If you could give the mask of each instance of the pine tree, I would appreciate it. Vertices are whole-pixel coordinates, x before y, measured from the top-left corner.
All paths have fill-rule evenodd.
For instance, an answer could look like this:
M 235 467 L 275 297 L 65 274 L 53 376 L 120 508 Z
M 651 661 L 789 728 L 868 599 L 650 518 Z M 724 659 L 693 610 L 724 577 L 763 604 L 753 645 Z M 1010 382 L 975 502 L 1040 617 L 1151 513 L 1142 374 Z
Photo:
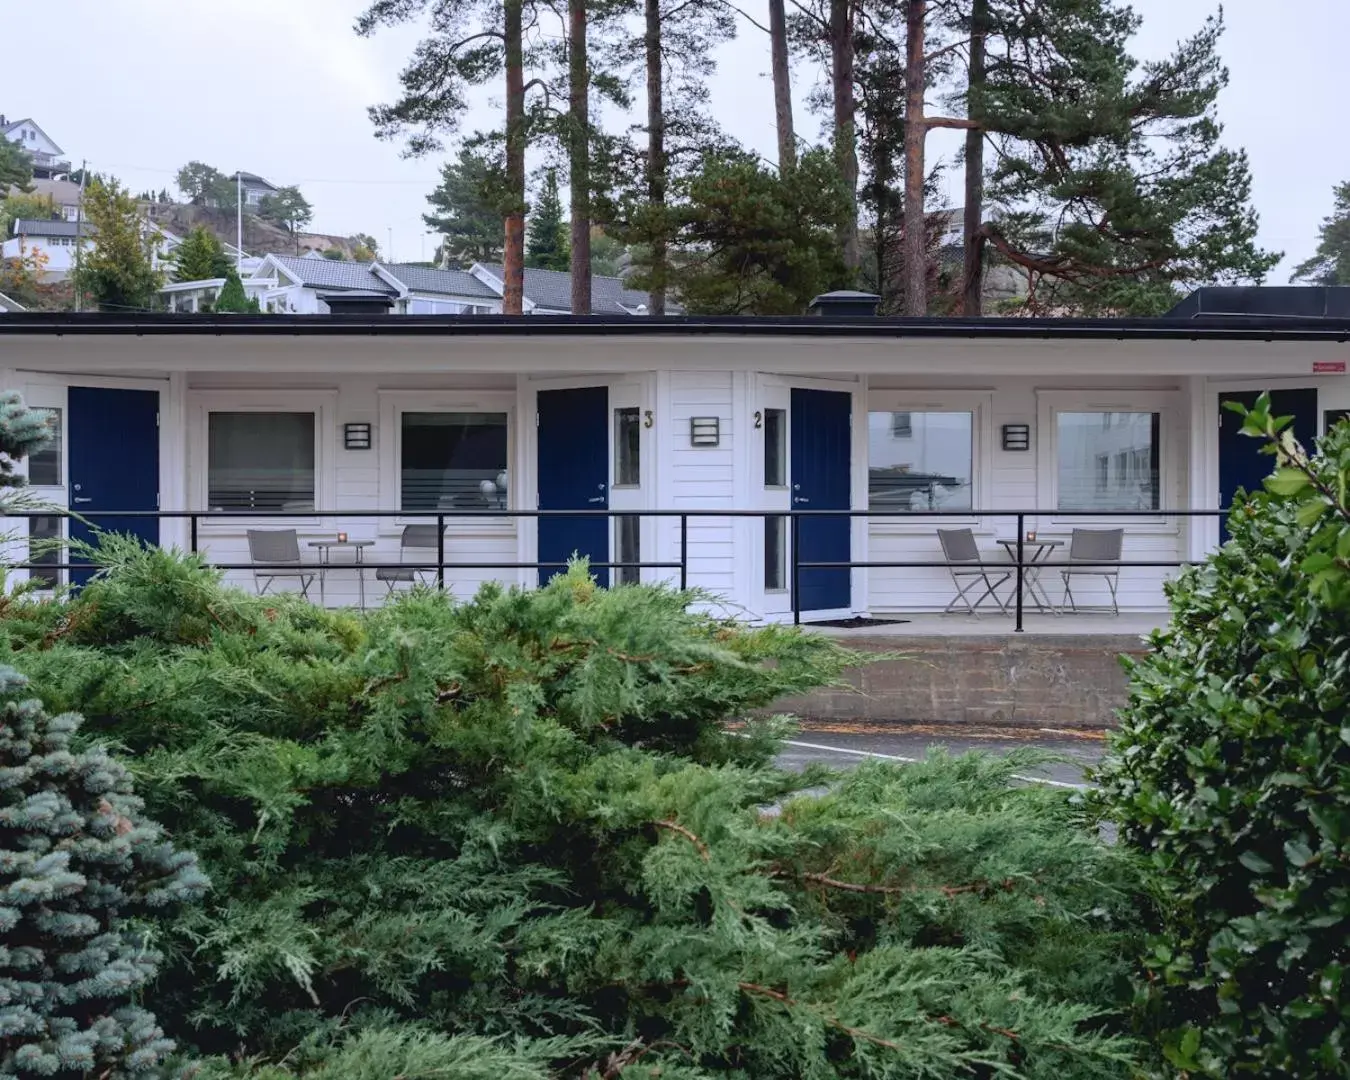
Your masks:
M 439 148 L 441 135 L 455 131 L 467 107 L 465 95 L 468 86 L 483 84 L 499 74 L 504 76 L 505 94 L 503 185 L 500 206 L 504 219 L 502 311 L 508 315 L 523 315 L 523 278 L 525 243 L 526 178 L 525 154 L 535 124 L 527 108 L 526 69 L 539 65 L 548 48 L 525 37 L 525 23 L 536 24 L 542 9 L 537 0 L 478 0 L 474 4 L 455 0 L 374 0 L 357 22 L 358 33 L 369 35 L 382 26 L 405 23 L 429 13 L 430 27 L 401 76 L 403 95 L 393 104 L 372 107 L 371 114 L 381 137 L 393 138 L 410 131 L 409 153 L 423 154 Z
M 157 1077 L 173 1048 L 150 1011 L 133 1002 L 154 976 L 160 959 L 142 932 L 133 932 L 127 920 L 201 898 L 208 884 L 193 855 L 175 850 L 154 823 L 144 820 L 127 771 L 101 748 L 77 749 L 72 742 L 82 722 L 75 714 L 50 717 L 28 692 L 27 681 L 9 668 L 0 668 L 0 851 L 8 885 L 0 899 L 0 984 L 5 990 L 0 1012 L 0 1074 L 7 1076 L 98 1075 Z
M 154 268 L 151 257 L 151 244 L 137 203 L 116 180 L 92 182 L 85 191 L 84 208 L 94 239 L 92 248 L 84 252 L 74 277 L 75 286 L 104 311 L 144 311 L 150 308 L 162 283 L 162 275 Z
M 233 267 L 227 267 L 224 276 L 226 280 L 216 300 L 214 307 L 216 314 L 258 312 L 257 298 L 247 299 L 240 277 Z
M 504 160 L 497 141 L 490 136 L 477 133 L 460 144 L 455 158 L 442 166 L 440 184 L 426 199 L 434 209 L 422 219 L 442 236 L 442 262 L 463 264 L 500 262 L 502 257 L 503 225 Z
M 221 242 L 215 234 L 203 226 L 198 226 L 190 231 L 173 253 L 173 275 L 176 282 L 209 280 L 226 277 L 231 265 Z
M 1333 213 L 1324 219 L 1319 229 L 1319 241 L 1316 253 L 1295 268 L 1292 280 L 1327 286 L 1350 286 L 1350 181 L 1335 186 Z
M 11 490 L 25 486 L 27 480 L 15 474 L 15 463 L 41 449 L 52 437 L 47 415 L 28 407 L 19 394 L 12 392 L 0 393 L 0 502 Z
M 570 249 L 567 223 L 564 218 L 555 169 L 548 169 L 546 173 L 539 199 L 532 215 L 528 233 L 526 263 L 527 267 L 561 271 L 567 271 L 570 266 Z
M 1224 22 L 1215 16 L 1164 60 L 1138 65 L 1127 49 L 1141 19 L 1117 0 L 990 0 L 988 47 L 979 99 L 979 120 L 997 149 L 998 164 L 988 179 L 988 202 L 1002 213 L 980 230 L 999 256 L 1026 272 L 1030 289 L 1025 308 L 1034 312 L 1157 314 L 1170 308 L 1184 291 L 1202 284 L 1260 282 L 1281 257 L 1256 246 L 1257 216 L 1251 204 L 1251 178 L 1246 154 L 1223 147 L 1214 104 L 1228 77 L 1216 50 Z
M 715 314 L 801 314 L 816 294 L 843 286 L 850 280 L 834 237 L 838 221 L 848 213 L 846 196 L 827 151 L 815 150 L 802 154 L 795 169 L 784 177 L 741 150 L 707 154 L 698 170 L 680 178 L 670 216 L 675 223 L 669 280 L 689 312 Z M 632 279 L 637 288 L 645 286 L 648 269 L 640 264 Z
M 0 136 L 0 198 L 8 195 L 12 187 L 22 192 L 32 191 L 32 159 L 17 143 L 12 142 L 6 137 Z

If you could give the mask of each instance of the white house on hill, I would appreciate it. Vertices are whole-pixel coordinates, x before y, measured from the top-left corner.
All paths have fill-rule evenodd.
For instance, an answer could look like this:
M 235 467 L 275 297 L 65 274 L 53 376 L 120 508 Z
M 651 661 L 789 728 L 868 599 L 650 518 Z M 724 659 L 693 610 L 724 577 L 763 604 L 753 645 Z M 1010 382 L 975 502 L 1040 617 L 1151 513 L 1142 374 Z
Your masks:
M 20 145 L 31 157 L 34 178 L 48 179 L 71 170 L 71 164 L 64 156 L 64 152 L 31 117 L 12 121 L 0 113 L 0 136 Z
M 373 315 L 357 320 L 270 315 L 187 320 L 172 316 L 8 315 L 0 319 L 0 383 L 59 416 L 61 443 L 27 468 L 38 493 L 53 504 L 159 543 L 198 548 L 221 565 L 250 562 L 249 531 L 294 530 L 297 558 L 316 575 L 321 550 L 333 561 L 309 595 L 330 604 L 378 601 L 386 592 L 375 571 L 405 561 L 407 526 L 437 524 L 447 588 L 466 596 L 487 579 L 532 585 L 575 552 L 591 557 L 600 580 L 670 580 L 707 590 L 735 614 L 764 620 L 821 619 L 942 611 L 956 593 L 937 530 L 968 530 L 986 563 L 1009 565 L 1001 541 L 1050 553 L 1025 604 L 1061 601 L 1060 566 L 1075 530 L 1122 535 L 1121 610 L 1161 611 L 1163 583 L 1180 563 L 1202 557 L 1221 540 L 1219 510 L 1271 468 L 1221 404 L 1269 390 L 1307 444 L 1350 411 L 1346 353 L 1350 315 L 1309 319 L 1270 313 L 1233 318 L 912 320 L 873 318 L 521 318 Z M 376 270 L 328 264 L 328 283 L 299 284 L 275 261 L 279 292 L 309 288 L 403 296 Z M 1110 607 L 1106 580 L 1073 585 L 1079 603 Z M 38 537 L 67 526 L 52 514 L 33 527 Z M 391 274 L 412 300 L 427 285 Z M 261 587 L 250 570 L 229 571 L 242 587 Z M 182 514 L 118 519 L 119 510 Z M 438 558 L 424 538 L 415 564 Z

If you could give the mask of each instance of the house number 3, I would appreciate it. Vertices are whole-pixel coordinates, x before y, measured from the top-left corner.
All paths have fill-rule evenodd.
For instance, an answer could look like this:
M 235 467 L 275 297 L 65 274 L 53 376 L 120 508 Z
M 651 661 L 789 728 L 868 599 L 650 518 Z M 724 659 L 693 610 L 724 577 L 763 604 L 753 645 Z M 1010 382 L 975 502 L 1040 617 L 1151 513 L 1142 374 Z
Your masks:
M 757 410 L 754 414 L 754 429 L 761 429 L 763 425 L 763 413 Z

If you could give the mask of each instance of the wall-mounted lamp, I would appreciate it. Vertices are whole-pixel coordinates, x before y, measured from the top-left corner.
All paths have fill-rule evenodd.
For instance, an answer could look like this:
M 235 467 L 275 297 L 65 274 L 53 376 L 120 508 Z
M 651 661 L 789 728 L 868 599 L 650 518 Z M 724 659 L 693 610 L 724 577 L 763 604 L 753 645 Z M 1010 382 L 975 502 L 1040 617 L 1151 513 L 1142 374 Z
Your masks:
M 717 447 L 720 442 L 720 424 L 719 417 L 696 417 L 691 417 L 690 441 L 692 446 L 699 447 Z
M 372 425 L 368 423 L 345 423 L 343 429 L 343 445 L 346 450 L 370 450 L 372 446 Z
M 1026 451 L 1030 449 L 1030 424 L 1005 424 L 1002 428 L 1002 448 L 1006 451 Z

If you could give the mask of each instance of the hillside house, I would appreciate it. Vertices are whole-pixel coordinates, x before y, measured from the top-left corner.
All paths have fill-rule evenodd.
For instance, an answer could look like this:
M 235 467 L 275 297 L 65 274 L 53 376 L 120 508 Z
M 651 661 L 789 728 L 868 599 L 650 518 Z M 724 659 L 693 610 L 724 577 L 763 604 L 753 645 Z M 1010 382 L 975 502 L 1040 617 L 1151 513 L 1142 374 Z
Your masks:
M 575 551 L 591 557 L 600 580 L 673 580 L 708 590 L 733 614 L 771 621 L 942 612 L 955 593 L 936 530 L 970 528 L 986 560 L 1008 562 L 998 543 L 1034 531 L 1042 544 L 1064 543 L 1075 529 L 1124 530 L 1119 606 L 1127 613 L 1160 611 L 1164 579 L 1220 542 L 1219 510 L 1270 467 L 1220 405 L 1268 389 L 1309 444 L 1350 408 L 1350 317 L 1299 318 L 1261 313 L 1240 318 L 907 320 L 857 317 L 501 319 L 469 316 L 140 316 L 11 314 L 0 319 L 1 383 L 58 415 L 61 444 L 28 468 L 39 495 L 159 543 L 197 548 L 222 565 L 249 564 L 248 530 L 295 529 L 306 566 L 339 531 L 348 537 L 347 564 L 325 573 L 325 603 L 377 602 L 385 587 L 350 564 L 356 540 L 368 566 L 399 565 L 405 526 L 441 522 L 445 584 L 462 596 L 490 578 L 529 585 Z M 386 278 L 367 268 L 348 290 L 394 289 Z M 1109 601 L 1101 581 L 1073 586 L 1084 605 Z M 187 516 L 117 518 L 117 512 L 158 510 Z M 1048 567 L 1041 585 L 1058 602 L 1058 574 Z M 37 527 L 39 537 L 66 526 L 54 514 Z M 255 588 L 249 569 L 233 569 L 232 579 Z
M 12 120 L 0 113 L 0 136 L 20 145 L 28 154 L 32 161 L 34 178 L 50 179 L 73 170 L 60 146 L 55 143 L 32 118 Z
M 18 219 L 11 224 L 11 236 L 0 247 L 0 255 L 7 258 L 18 258 L 38 253 L 46 259 L 42 277 L 47 281 L 65 280 L 75 270 L 78 250 L 89 251 L 97 245 L 97 228 L 92 223 L 53 218 L 49 219 Z M 142 221 L 142 235 L 151 246 L 151 262 L 157 268 L 161 268 L 171 259 L 173 251 L 182 239 Z

